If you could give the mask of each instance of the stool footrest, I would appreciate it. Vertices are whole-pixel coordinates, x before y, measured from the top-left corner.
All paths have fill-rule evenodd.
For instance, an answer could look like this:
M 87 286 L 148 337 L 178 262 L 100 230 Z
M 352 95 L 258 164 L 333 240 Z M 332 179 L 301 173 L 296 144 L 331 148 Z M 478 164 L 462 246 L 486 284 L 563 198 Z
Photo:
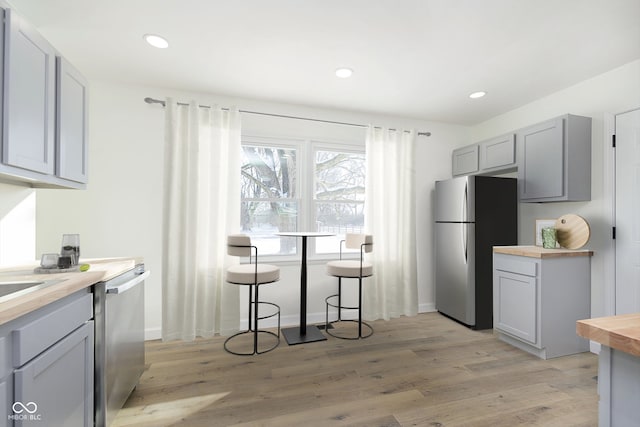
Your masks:
M 373 329 L 371 325 L 358 319 L 341 319 L 341 310 L 358 310 L 361 308 L 357 306 L 349 306 L 341 305 L 335 300 L 340 298 L 338 294 L 328 296 L 325 300 L 326 307 L 325 332 L 329 335 L 336 338 L 350 340 L 357 340 L 370 337 L 373 333 Z M 356 336 L 342 336 L 338 335 L 340 328 L 335 328 L 334 325 L 346 322 L 356 323 L 358 327 L 356 332 Z M 333 321 L 329 321 L 329 306 L 338 309 L 338 319 Z M 369 330 L 362 334 L 362 328 L 364 326 Z
M 245 330 L 236 333 L 227 338 L 224 343 L 224 349 L 231 354 L 242 356 L 248 356 L 266 353 L 273 350 L 279 346 L 281 326 L 280 321 L 280 306 L 274 303 L 263 301 L 259 301 L 253 303 L 256 311 L 259 306 L 267 305 L 275 308 L 274 312 L 266 315 L 257 317 L 258 321 L 268 319 L 277 316 L 277 333 L 271 331 L 259 329 L 258 328 L 257 324 Z M 246 334 L 253 334 L 254 336 L 252 352 L 243 352 L 231 350 L 228 345 L 232 340 Z M 259 340 L 258 338 L 260 334 L 276 337 L 276 343 L 264 350 L 259 350 Z

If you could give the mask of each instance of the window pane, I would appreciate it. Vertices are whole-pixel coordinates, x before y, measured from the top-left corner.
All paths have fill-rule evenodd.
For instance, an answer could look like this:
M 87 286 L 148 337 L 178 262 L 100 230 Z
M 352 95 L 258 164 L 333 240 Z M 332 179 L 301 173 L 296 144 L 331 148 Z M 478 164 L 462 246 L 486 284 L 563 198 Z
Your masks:
M 243 201 L 241 205 L 241 230 L 252 237 L 252 243 L 257 246 L 260 255 L 269 255 L 279 254 L 283 255 L 296 253 L 296 239 L 288 237 L 279 237 L 274 234 L 283 231 L 297 231 L 298 202 L 285 202 Z
M 243 162 L 241 172 L 241 230 L 252 237 L 253 243 L 258 247 L 259 253 L 264 255 L 289 254 L 296 252 L 296 238 L 280 238 L 274 234 L 280 231 L 296 231 L 298 218 L 297 183 L 297 157 L 295 149 L 289 148 L 255 145 L 243 145 Z
M 334 253 L 339 251 L 340 240 L 344 238 L 345 233 L 359 233 L 363 232 L 364 224 L 364 203 L 360 202 L 316 202 L 317 231 L 335 233 L 336 237 L 328 237 L 320 239 L 316 239 L 316 253 Z
M 297 158 L 295 149 L 259 146 L 243 145 L 243 159 L 241 185 L 241 199 L 272 198 L 285 198 L 292 199 L 296 198 L 297 176 Z
M 354 153 L 324 150 L 317 150 L 315 154 L 315 214 L 317 231 L 336 233 L 335 237 L 316 239 L 316 253 L 335 253 L 339 251 L 340 243 L 346 233 L 361 233 L 364 225 L 365 161 L 365 153 Z
M 365 179 L 365 156 L 361 153 L 348 153 L 333 151 L 317 151 L 315 155 L 315 198 L 318 200 L 337 200 L 364 201 Z

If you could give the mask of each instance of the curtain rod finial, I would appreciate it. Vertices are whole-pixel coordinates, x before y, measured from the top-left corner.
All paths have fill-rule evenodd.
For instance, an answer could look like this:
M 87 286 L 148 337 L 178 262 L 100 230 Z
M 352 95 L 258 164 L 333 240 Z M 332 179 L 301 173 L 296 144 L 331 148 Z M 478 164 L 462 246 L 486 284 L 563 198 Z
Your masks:
M 143 101 L 149 104 L 156 104 L 154 103 L 160 104 L 164 106 L 165 105 L 165 101 L 159 100 L 149 97 L 145 97 Z

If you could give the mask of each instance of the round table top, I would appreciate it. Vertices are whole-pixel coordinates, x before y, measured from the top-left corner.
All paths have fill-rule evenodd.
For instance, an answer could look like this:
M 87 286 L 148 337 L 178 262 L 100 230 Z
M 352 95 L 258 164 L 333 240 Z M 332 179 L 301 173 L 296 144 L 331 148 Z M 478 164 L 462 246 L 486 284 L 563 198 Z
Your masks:
M 319 232 L 314 232 L 308 231 L 310 232 L 279 232 L 274 234 L 281 236 L 296 237 L 322 237 L 333 236 L 337 235 L 335 233 Z

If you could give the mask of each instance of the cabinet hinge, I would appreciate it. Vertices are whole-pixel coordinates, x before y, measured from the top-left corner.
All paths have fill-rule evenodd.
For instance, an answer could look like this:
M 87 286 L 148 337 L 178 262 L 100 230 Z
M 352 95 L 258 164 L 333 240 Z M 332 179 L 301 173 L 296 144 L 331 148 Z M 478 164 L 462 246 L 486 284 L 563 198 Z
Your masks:
M 612 135 L 612 147 L 615 148 L 616 146 L 616 135 L 614 135 L 616 134 Z
M 614 227 L 616 226 L 612 227 L 612 237 L 615 241 L 616 237 L 616 227 Z

